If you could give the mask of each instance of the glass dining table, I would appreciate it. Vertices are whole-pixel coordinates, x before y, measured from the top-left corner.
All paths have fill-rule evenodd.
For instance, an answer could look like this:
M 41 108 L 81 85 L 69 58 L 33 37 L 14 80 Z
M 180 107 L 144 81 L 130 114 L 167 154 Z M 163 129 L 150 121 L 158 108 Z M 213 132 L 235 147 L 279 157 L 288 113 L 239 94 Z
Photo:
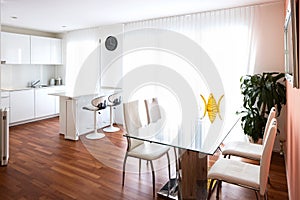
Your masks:
M 236 116 L 231 119 L 221 123 L 211 124 L 204 120 L 195 120 L 187 127 L 176 126 L 165 123 L 153 124 L 149 126 L 145 126 L 130 134 L 131 135 L 126 134 L 125 136 L 130 138 L 169 146 L 175 148 L 175 152 L 179 152 L 180 169 L 176 168 L 180 173 L 180 180 L 174 179 L 170 180 L 170 186 L 168 182 L 157 194 L 158 196 L 164 199 L 207 199 L 207 189 L 208 181 L 207 177 L 208 167 L 208 155 L 214 155 L 224 140 L 232 130 L 236 127 L 240 119 Z M 178 190 L 177 184 L 179 180 L 180 182 L 180 191 L 175 192 L 174 186 Z

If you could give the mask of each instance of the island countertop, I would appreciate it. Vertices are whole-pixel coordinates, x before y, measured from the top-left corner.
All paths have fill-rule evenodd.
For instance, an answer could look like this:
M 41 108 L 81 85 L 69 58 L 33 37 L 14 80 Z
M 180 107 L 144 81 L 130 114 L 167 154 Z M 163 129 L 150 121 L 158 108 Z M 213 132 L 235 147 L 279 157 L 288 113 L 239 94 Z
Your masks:
M 49 94 L 50 95 L 62 97 L 73 99 L 76 99 L 84 97 L 89 97 L 104 96 L 109 95 L 115 92 L 120 92 L 122 91 L 121 88 L 109 87 L 101 87 L 101 90 L 99 92 L 91 94 L 74 94 L 74 92 L 70 92 L 66 91 L 53 93 Z

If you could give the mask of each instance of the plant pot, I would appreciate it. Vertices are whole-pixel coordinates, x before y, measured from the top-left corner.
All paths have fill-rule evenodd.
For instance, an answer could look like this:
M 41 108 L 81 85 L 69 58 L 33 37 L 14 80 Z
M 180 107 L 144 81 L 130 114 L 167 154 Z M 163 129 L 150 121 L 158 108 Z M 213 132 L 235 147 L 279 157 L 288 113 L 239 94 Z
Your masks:
M 257 142 L 254 142 L 254 141 L 251 136 L 248 136 L 248 139 L 250 143 L 258 144 L 262 145 L 262 140 L 263 142 L 262 138 L 259 138 Z

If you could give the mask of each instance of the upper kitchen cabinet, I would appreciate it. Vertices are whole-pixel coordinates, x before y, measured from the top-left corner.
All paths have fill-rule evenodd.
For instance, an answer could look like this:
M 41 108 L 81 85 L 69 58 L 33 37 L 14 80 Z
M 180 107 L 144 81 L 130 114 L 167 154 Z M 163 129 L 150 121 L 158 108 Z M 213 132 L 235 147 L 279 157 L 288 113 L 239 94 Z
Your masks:
M 53 64 L 57 65 L 62 64 L 62 55 L 61 57 L 62 52 L 61 39 L 44 37 L 36 36 L 31 36 L 31 64 Z
M 18 34 L 5 32 L 1 32 L 1 63 L 4 64 L 30 64 L 30 36 L 28 35 Z
M 50 51 L 51 51 L 50 54 L 50 60 L 51 64 L 53 64 L 57 65 L 62 64 L 62 41 L 61 39 L 53 38 L 49 38 L 50 40 L 51 45 L 49 46 L 51 46 Z
M 36 36 L 31 36 L 31 64 L 50 64 L 50 58 L 51 46 L 49 38 Z

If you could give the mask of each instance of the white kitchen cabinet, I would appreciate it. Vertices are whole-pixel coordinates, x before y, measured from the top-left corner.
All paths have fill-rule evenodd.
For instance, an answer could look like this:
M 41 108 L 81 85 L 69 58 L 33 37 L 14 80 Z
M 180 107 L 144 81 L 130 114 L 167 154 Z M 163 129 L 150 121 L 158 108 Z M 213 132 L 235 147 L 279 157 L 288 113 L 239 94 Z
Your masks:
M 9 106 L 10 106 L 9 103 L 10 101 L 9 92 L 7 91 L 1 91 L 1 108 L 2 110 L 7 109 L 8 109 L 9 112 Z M 9 113 L 8 114 L 8 122 L 9 120 Z
M 56 111 L 56 97 L 48 94 L 53 93 L 54 93 L 54 88 L 36 88 L 35 91 L 35 118 L 39 118 L 57 114 Z
M 61 39 L 44 37 L 36 36 L 31 36 L 31 64 L 62 64 L 62 58 L 61 53 L 62 55 Z
M 10 94 L 10 123 L 21 122 L 19 121 L 29 120 L 34 118 L 34 90 L 32 89 L 25 89 L 27 90 L 11 91 Z
M 7 91 L 1 91 L 1 109 L 8 108 L 9 108 L 9 92 Z
M 62 64 L 62 41 L 61 39 L 53 38 L 49 38 L 50 40 L 51 45 L 50 52 L 51 50 L 50 55 L 50 64 L 54 64 L 57 65 Z
M 36 36 L 31 36 L 31 64 L 50 64 L 50 58 L 51 46 L 49 38 Z
M 39 88 L 35 88 L 35 118 L 40 118 L 58 114 L 59 112 L 59 97 L 52 95 L 48 95 L 51 94 L 61 92 L 62 92 L 65 90 L 65 86 L 55 86 L 53 87 Z
M 5 32 L 1 32 L 1 63 L 6 64 L 30 64 L 30 36 L 28 35 L 18 34 Z

